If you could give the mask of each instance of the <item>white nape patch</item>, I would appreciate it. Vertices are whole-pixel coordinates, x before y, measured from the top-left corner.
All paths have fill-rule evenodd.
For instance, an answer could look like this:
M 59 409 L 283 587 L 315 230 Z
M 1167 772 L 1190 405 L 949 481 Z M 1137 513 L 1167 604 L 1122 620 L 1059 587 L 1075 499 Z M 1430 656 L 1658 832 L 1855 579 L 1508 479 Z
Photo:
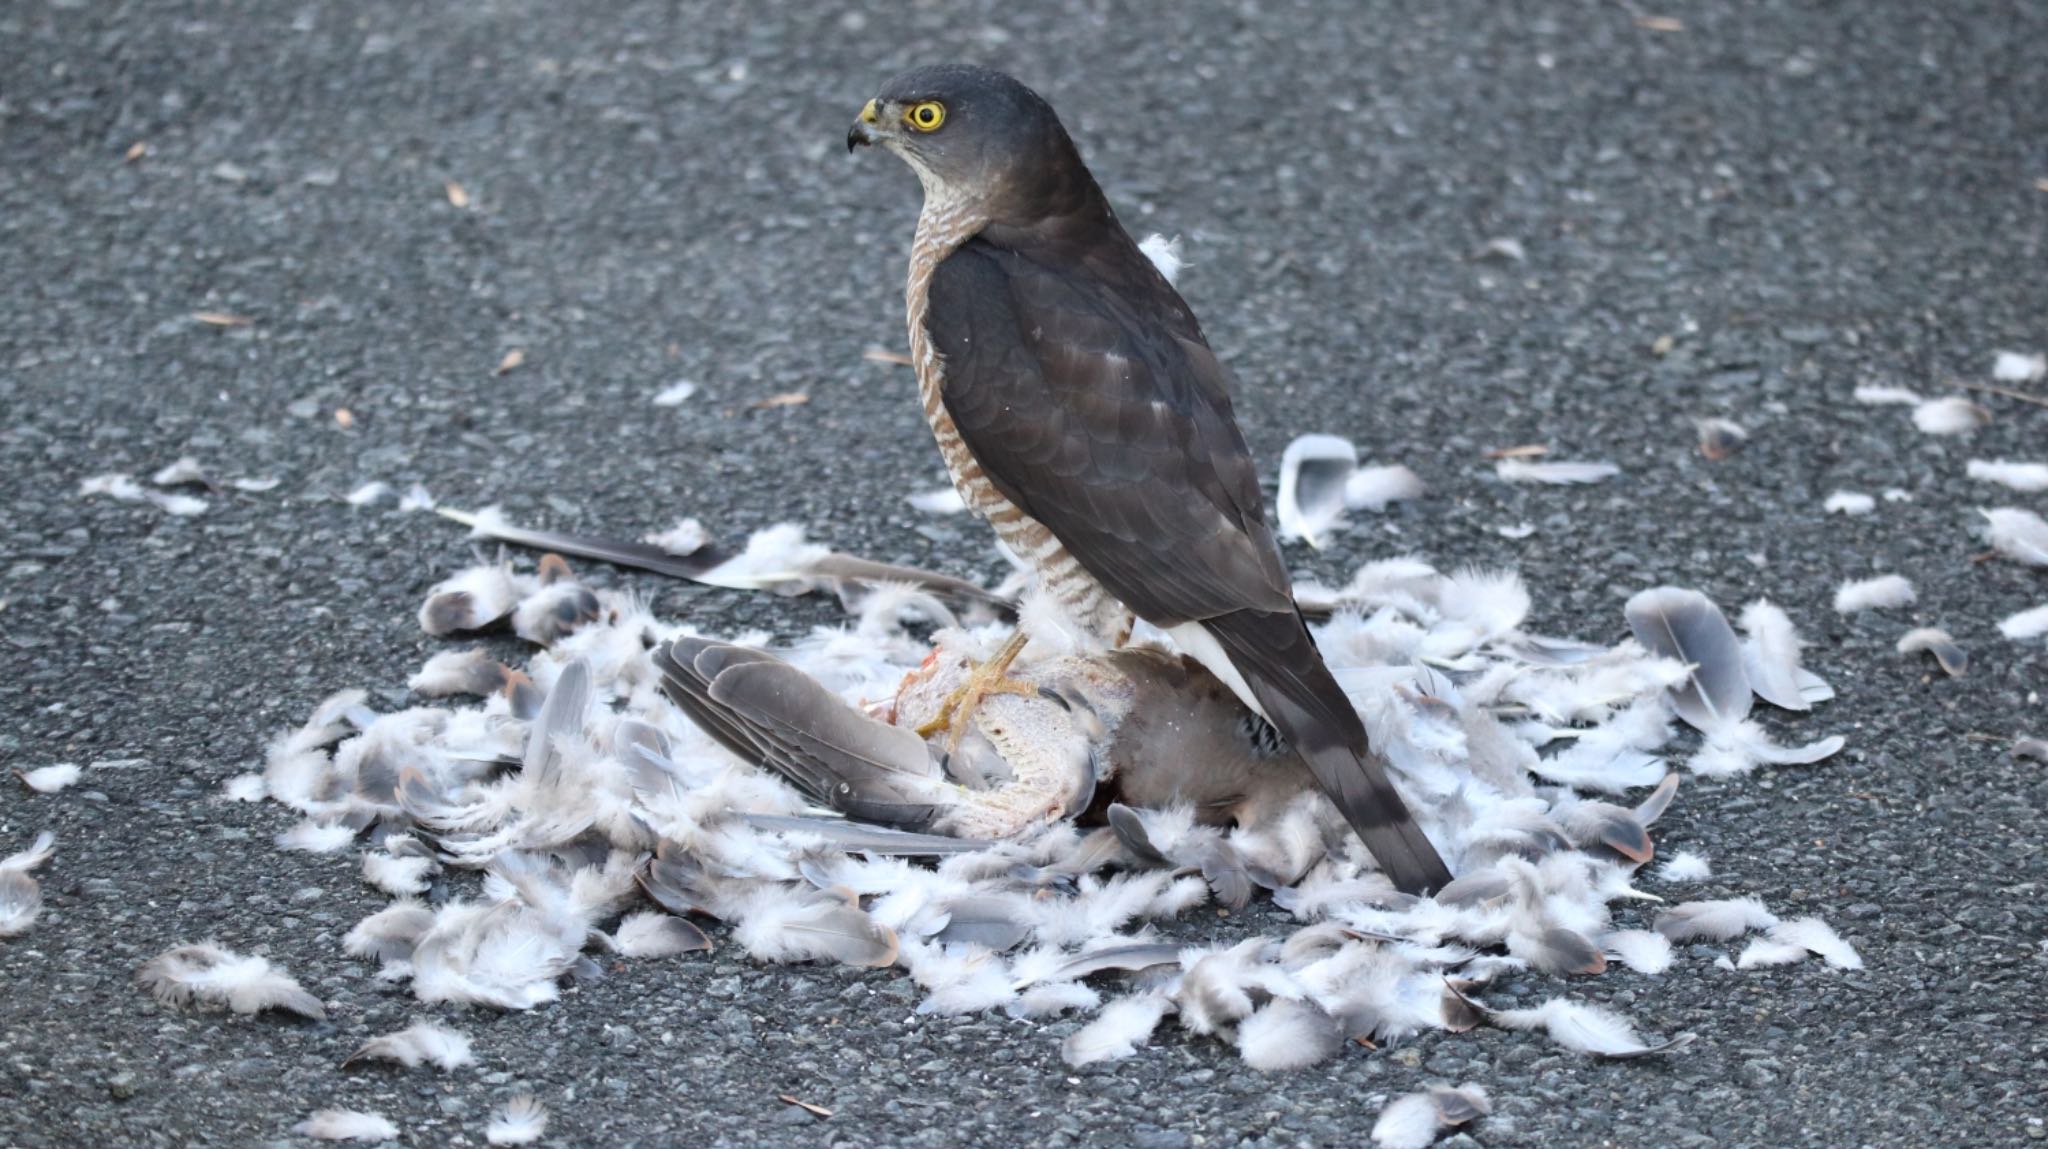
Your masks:
M 1378 512 L 1393 502 L 1418 498 L 1426 492 L 1426 484 L 1406 466 L 1396 464 L 1361 468 L 1351 475 L 1344 488 L 1346 506 L 1351 509 Z
M 1670 856 L 1660 865 L 1657 875 L 1661 880 L 1676 883 L 1707 881 L 1712 875 L 1712 868 L 1708 858 L 1701 854 L 1691 851 L 1677 851 Z
M 1535 461 L 1519 458 L 1503 458 L 1495 461 L 1496 476 L 1504 482 L 1554 485 L 1587 484 L 1599 482 L 1622 473 L 1617 465 L 1605 462 Z
M 521 1095 L 513 1098 L 497 1111 L 486 1130 L 486 1143 L 497 1146 L 525 1145 L 537 1141 L 544 1135 L 548 1121 L 548 1112 L 532 1095 Z
M 1923 432 L 1932 435 L 1957 435 L 1972 432 L 1992 421 L 1990 412 L 1978 404 L 1962 396 L 1951 396 L 1920 403 L 1913 408 L 1912 416 L 1915 426 Z
M 1283 451 L 1276 505 L 1279 533 L 1283 539 L 1300 539 L 1319 550 L 1344 520 L 1348 485 L 1357 467 L 1357 449 L 1346 439 L 1328 434 L 1306 434 L 1293 439 Z
M 930 514 L 952 514 L 963 513 L 968 509 L 964 499 L 956 488 L 949 486 L 906 496 L 906 501 L 916 510 Z
M 373 480 L 363 484 L 343 496 L 343 500 L 351 506 L 360 507 L 370 505 L 393 496 L 394 491 L 389 483 L 379 480 Z
M 2016 640 L 2028 639 L 2048 635 L 2048 604 L 2011 615 L 1999 622 L 1999 630 L 2005 637 Z
M 684 557 L 694 554 L 710 542 L 709 533 L 697 518 L 684 518 L 666 531 L 645 535 L 642 541 L 657 547 L 670 555 Z
M 1968 477 L 1976 480 L 2001 484 L 2017 491 L 2028 493 L 2048 491 L 2048 463 L 1996 461 L 1970 459 L 1966 467 Z
M 1996 381 L 2026 383 L 2039 381 L 2048 376 L 2048 354 L 2030 354 L 1999 349 L 1995 355 L 1992 367 L 1992 376 Z
M 1168 628 L 1166 632 L 1182 652 L 1194 658 L 1226 685 L 1245 705 L 1263 718 L 1269 717 L 1241 674 L 1230 660 L 1218 641 L 1200 623 L 1190 622 Z
M 17 772 L 17 776 L 33 791 L 43 794 L 56 794 L 79 781 L 83 774 L 82 767 L 74 763 L 60 763 L 23 772 Z
M 1988 523 L 1987 538 L 1994 549 L 2002 555 L 2031 566 L 2048 566 L 2048 521 L 2032 511 L 2017 508 L 2005 507 L 1982 512 Z
M 341 1109 L 318 1110 L 292 1128 L 294 1133 L 317 1140 L 375 1142 L 394 1140 L 400 1136 L 399 1128 L 383 1116 L 374 1113 Z
M 1911 605 L 1916 599 L 1916 593 L 1912 583 L 1900 575 L 1887 575 L 1869 579 L 1849 582 L 1838 588 L 1833 600 L 1833 608 L 1837 613 L 1846 614 L 1873 609 L 1887 609 Z
M 1856 402 L 1867 405 L 1894 405 L 1917 406 L 1923 402 L 1923 398 L 1916 392 L 1902 387 L 1879 385 L 1863 385 L 1855 388 L 1853 395 Z
M 679 406 L 697 393 L 698 385 L 693 381 L 682 380 L 672 383 L 655 394 L 651 400 L 654 405 L 664 407 L 672 407 Z
M 1824 512 L 1829 513 L 1837 513 L 1853 516 L 1867 515 L 1877 507 L 1875 498 L 1867 494 L 1838 490 L 1829 495 L 1824 503 Z
M 1139 244 L 1140 250 L 1154 265 L 1169 284 L 1177 283 L 1178 274 L 1186 265 L 1182 252 L 1182 242 L 1179 236 L 1169 238 L 1157 232 L 1146 236 Z

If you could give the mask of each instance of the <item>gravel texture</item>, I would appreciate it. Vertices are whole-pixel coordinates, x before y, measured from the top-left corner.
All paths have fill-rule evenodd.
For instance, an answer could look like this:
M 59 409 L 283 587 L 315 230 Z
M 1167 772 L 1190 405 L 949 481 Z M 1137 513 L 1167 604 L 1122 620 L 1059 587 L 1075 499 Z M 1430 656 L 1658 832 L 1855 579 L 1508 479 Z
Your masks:
M 1995 349 L 2048 349 L 2048 8 L 2023 2 L 1684 3 L 1663 31 L 1618 4 L 1072 5 L 533 3 L 194 4 L 19 0 L 0 21 L 0 625 L 7 651 L 0 764 L 95 763 L 61 795 L 0 785 L 0 854 L 56 829 L 42 922 L 0 952 L 0 1145 L 268 1144 L 317 1107 L 381 1111 L 415 1144 L 476 1144 L 495 1105 L 528 1088 L 551 1107 L 553 1144 L 1198 1146 L 1360 1143 L 1383 1099 L 1438 1079 L 1485 1083 L 1497 1110 L 1452 1145 L 2033 1145 L 2048 1134 L 2045 767 L 2006 755 L 2014 732 L 2048 733 L 2044 645 L 2000 639 L 1995 620 L 2048 600 L 2042 573 L 1977 558 L 1977 507 L 2048 504 L 1964 479 L 1966 458 L 2048 458 L 2048 410 L 1981 394 L 1995 422 L 1966 439 L 1921 436 L 1901 409 L 1852 405 L 1859 382 L 1941 392 L 1987 378 Z M 450 1074 L 337 1064 L 361 1039 L 427 1013 L 339 952 L 339 935 L 378 903 L 345 860 L 278 853 L 279 810 L 216 802 L 217 786 L 331 689 L 370 683 L 388 705 L 431 649 L 411 618 L 424 590 L 473 551 L 448 523 L 335 498 L 371 478 L 564 529 L 637 533 L 694 513 L 727 535 L 793 518 L 845 551 L 993 576 L 983 530 L 903 504 L 940 475 L 907 372 L 859 356 L 901 344 L 900 276 L 918 196 L 901 164 L 839 147 L 852 113 L 893 70 L 951 56 L 1002 64 L 1053 96 L 1130 226 L 1186 238 L 1185 290 L 1240 378 L 1240 418 L 1264 459 L 1307 429 L 1351 435 L 1370 460 L 1408 463 L 1433 490 L 1291 560 L 1324 578 L 1388 552 L 1520 568 L 1536 593 L 1537 629 L 1613 639 L 1629 592 L 1664 581 L 1699 587 L 1730 608 L 1765 593 L 1790 609 L 1842 697 L 1797 726 L 1851 738 L 1833 762 L 1687 787 L 1659 838 L 1714 859 L 1707 892 L 1757 892 L 1784 916 L 1821 913 L 1860 948 L 1868 969 L 1719 972 L 1700 946 L 1662 978 L 1615 972 L 1570 988 L 1698 1044 L 1664 1061 L 1591 1064 L 1528 1034 L 1432 1035 L 1278 1077 L 1251 1072 L 1221 1045 L 1172 1036 L 1130 1061 L 1073 1073 L 1057 1060 L 1064 1024 L 915 1017 L 912 987 L 888 973 L 755 966 L 734 951 L 632 967 L 527 1015 L 455 1014 L 483 1065 Z M 167 944 L 210 937 L 281 963 L 330 1006 L 326 1023 L 169 1011 L 133 988 L 134 969 Z M 221 493 L 194 519 L 75 493 L 82 476 L 154 469 L 190 453 L 223 477 L 278 476 L 271 493 Z M 713 629 L 799 631 L 835 611 L 600 572 Z M 1501 485 L 1480 453 L 1521 442 L 1622 465 L 1620 479 L 1573 490 Z M 1919 584 L 1917 607 L 1841 618 L 1827 608 L 1838 582 L 1896 570 Z M 1946 625 L 1976 657 L 1960 681 L 1891 648 L 1910 624 Z M 1720 414 L 1750 429 L 1748 449 L 1717 464 L 1696 453 L 1692 417 Z M 1820 513 L 1829 491 L 1908 492 L 1859 519 Z M 680 379 L 701 389 L 675 408 L 649 402 Z M 1498 993 L 1533 1000 L 1557 988 L 1533 977 Z

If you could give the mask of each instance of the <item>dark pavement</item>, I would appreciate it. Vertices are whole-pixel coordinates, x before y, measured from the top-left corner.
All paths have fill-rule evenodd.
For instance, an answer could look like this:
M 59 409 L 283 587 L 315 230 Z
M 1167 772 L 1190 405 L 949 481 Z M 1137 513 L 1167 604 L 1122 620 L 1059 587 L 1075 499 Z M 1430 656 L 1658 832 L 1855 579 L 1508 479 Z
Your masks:
M 541 1096 L 560 1145 L 1357 1145 L 1384 1097 L 1445 1078 L 1486 1084 L 1497 1112 L 1459 1145 L 2031 1145 L 2048 1135 L 2048 768 L 2006 755 L 2015 732 L 2048 733 L 2048 651 L 1997 636 L 1996 619 L 2048 601 L 2048 576 L 2007 562 L 1978 562 L 1977 507 L 2048 503 L 1965 479 L 1968 457 L 2048 460 L 2048 409 L 1980 393 L 1995 422 L 1967 439 L 1923 437 L 1900 410 L 1851 403 L 1860 382 L 1939 393 L 1987 379 L 1995 349 L 2048 350 L 2048 8 L 2009 2 L 1582 4 L 892 5 L 87 3 L 0 4 L 0 423 L 0 767 L 116 761 L 55 797 L 0 784 L 0 855 L 56 829 L 43 921 L 0 951 L 0 1145 L 264 1144 L 327 1104 L 382 1111 L 416 1144 L 478 1144 L 488 1111 L 520 1088 Z M 332 689 L 371 684 L 388 703 L 435 645 L 412 620 L 423 591 L 473 552 L 454 526 L 334 497 L 374 478 L 560 529 L 633 534 L 693 513 L 728 535 L 791 518 L 842 550 L 990 578 L 998 568 L 978 525 L 916 514 L 901 499 L 940 476 L 907 371 L 860 358 L 902 344 L 901 277 L 918 191 L 899 163 L 840 148 L 851 115 L 893 70 L 945 57 L 1002 65 L 1050 95 L 1131 228 L 1185 237 L 1184 289 L 1240 380 L 1239 415 L 1269 470 L 1294 433 L 1329 430 L 1422 474 L 1432 492 L 1292 560 L 1327 579 L 1374 555 L 1519 567 L 1535 593 L 1535 630 L 1613 639 L 1629 592 L 1663 582 L 1699 587 L 1731 609 L 1765 592 L 1792 612 L 1841 697 L 1799 727 L 1851 740 L 1829 763 L 1687 786 L 1660 839 L 1711 856 L 1721 890 L 1834 922 L 1868 966 L 1721 973 L 1706 948 L 1655 979 L 1618 971 L 1570 988 L 1698 1044 L 1669 1060 L 1592 1064 L 1525 1033 L 1438 1034 L 1274 1077 L 1175 1030 L 1131 1061 L 1069 1072 L 1053 1025 L 913 1016 L 913 987 L 890 973 L 759 966 L 735 955 L 645 964 L 526 1015 L 457 1015 L 484 1064 L 455 1074 L 336 1068 L 358 1041 L 425 1012 L 340 952 L 339 935 L 380 902 L 346 859 L 275 851 L 282 811 L 217 802 L 218 786 Z M 210 937 L 279 962 L 330 1004 L 325 1024 L 166 1011 L 133 987 L 134 969 L 172 942 Z M 190 453 L 224 476 L 278 476 L 274 492 L 222 494 L 196 519 L 76 494 L 83 476 L 152 470 Z M 603 573 L 711 629 L 799 632 L 836 610 Z M 1481 452 L 1523 442 L 1622 465 L 1622 477 L 1587 489 L 1505 487 Z M 1827 609 L 1839 581 L 1896 570 L 1919 584 L 1918 607 L 1842 618 Z M 1949 627 L 1976 658 L 1960 681 L 1891 650 L 1912 619 Z M 1691 418 L 1713 413 L 1750 429 L 1748 450 L 1719 464 L 1697 455 Z M 1821 514 L 1834 489 L 1910 492 L 1861 519 Z M 1525 262 L 1475 257 L 1494 238 L 1518 239 Z M 679 379 L 701 388 L 677 408 L 649 401 Z M 833 1109 L 824 1121 L 775 1100 L 782 1093 Z

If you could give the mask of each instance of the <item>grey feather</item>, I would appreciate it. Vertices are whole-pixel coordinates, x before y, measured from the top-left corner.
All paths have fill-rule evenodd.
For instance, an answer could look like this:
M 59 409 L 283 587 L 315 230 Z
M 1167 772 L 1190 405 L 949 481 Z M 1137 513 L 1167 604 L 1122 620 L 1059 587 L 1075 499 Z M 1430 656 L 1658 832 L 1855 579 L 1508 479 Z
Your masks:
M 1672 587 L 1661 587 L 1635 594 L 1625 606 L 1625 615 L 1637 640 L 1657 655 L 1683 662 L 1691 668 L 1686 685 L 1670 692 L 1674 709 L 1689 725 L 1706 732 L 1746 719 L 1754 702 L 1752 688 L 1745 667 L 1743 648 L 1721 610 L 1700 592 Z

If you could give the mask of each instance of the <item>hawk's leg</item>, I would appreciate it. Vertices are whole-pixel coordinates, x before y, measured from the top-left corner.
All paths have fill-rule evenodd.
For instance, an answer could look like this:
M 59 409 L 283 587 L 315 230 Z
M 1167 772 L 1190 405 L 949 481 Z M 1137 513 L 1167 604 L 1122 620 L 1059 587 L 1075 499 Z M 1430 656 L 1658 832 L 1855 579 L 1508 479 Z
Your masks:
M 1015 694 L 1030 697 L 1039 695 L 1036 685 L 1008 677 L 1007 670 L 1028 643 L 1028 637 L 1020 629 L 1012 634 L 995 656 L 977 667 L 963 684 L 948 695 L 932 718 L 917 728 L 919 736 L 928 737 L 942 730 L 948 730 L 947 754 L 956 753 L 975 711 L 983 699 L 990 694 Z

